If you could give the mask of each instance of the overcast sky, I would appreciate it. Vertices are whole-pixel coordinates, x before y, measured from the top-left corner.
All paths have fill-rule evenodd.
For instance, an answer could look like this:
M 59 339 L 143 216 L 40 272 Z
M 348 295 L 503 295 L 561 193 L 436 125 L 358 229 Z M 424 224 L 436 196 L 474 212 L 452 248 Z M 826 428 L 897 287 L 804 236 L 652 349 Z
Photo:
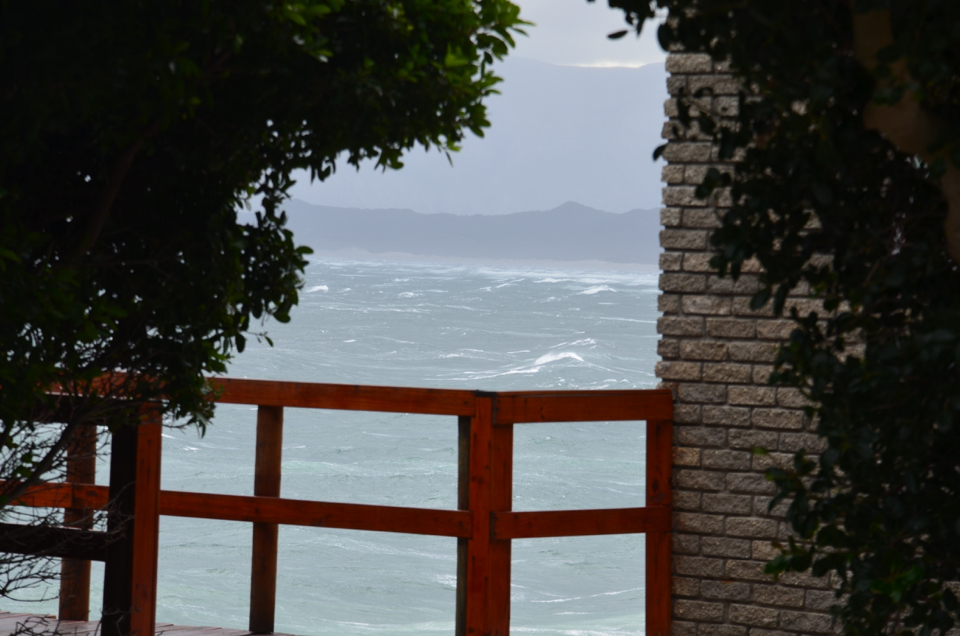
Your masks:
M 662 62 L 666 57 L 656 41 L 656 23 L 647 23 L 640 40 L 632 33 L 618 40 L 608 40 L 606 34 L 626 28 L 622 11 L 609 9 L 606 0 L 589 3 L 585 0 L 512 0 L 521 6 L 521 17 L 536 25 L 527 29 L 529 37 L 519 37 L 514 55 L 560 65 L 597 66 L 622 66 L 635 67 L 654 62 Z
M 639 40 L 633 33 L 613 41 L 606 34 L 626 28 L 622 12 L 609 9 L 606 0 L 513 0 L 521 6 L 521 17 L 535 25 L 526 28 L 528 36 L 517 36 L 517 47 L 496 72 L 504 78 L 500 94 L 486 99 L 492 126 L 483 140 L 468 135 L 451 166 L 442 153 L 413 150 L 405 155 L 405 169 L 380 173 L 367 161 L 359 172 L 345 165 L 326 181 L 311 183 L 306 173 L 296 174 L 291 196 L 314 204 L 354 208 L 407 208 L 426 213 L 495 214 L 551 209 L 569 200 L 610 212 L 658 207 L 660 198 L 660 168 L 649 157 L 660 141 L 665 92 L 664 55 L 656 41 L 656 22 L 648 23 Z M 568 67 L 608 67 L 593 70 Z M 552 71 L 537 62 L 555 65 Z

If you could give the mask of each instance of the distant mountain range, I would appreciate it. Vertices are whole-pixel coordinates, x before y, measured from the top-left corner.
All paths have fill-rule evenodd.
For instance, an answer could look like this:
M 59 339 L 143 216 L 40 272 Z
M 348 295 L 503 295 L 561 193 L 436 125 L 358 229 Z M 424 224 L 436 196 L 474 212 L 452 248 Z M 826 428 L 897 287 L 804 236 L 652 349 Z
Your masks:
M 656 264 L 660 250 L 658 237 L 660 228 L 658 211 L 637 209 L 621 214 L 608 213 L 570 201 L 551 210 L 492 215 L 421 214 L 408 209 L 354 209 L 314 205 L 295 199 L 285 203 L 289 226 L 294 232 L 297 244 L 305 244 L 323 253 L 355 249 L 377 254 L 404 253 L 414 255 L 490 259 L 573 261 L 604 261 L 614 263 Z

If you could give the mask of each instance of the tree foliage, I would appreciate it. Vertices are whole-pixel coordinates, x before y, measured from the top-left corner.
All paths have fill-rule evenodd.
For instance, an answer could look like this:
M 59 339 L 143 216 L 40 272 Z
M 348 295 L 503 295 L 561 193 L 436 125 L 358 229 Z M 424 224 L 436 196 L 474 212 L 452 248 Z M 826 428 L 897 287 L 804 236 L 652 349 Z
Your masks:
M 451 152 L 469 130 L 480 136 L 487 123 L 483 101 L 499 82 L 491 65 L 507 53 L 521 24 L 517 7 L 505 0 L 309 0 L 274 3 L 245 0 L 132 0 L 120 3 L 40 1 L 0 2 L 0 327 L 0 479 L 12 480 L 0 493 L 0 506 L 54 467 L 74 428 L 96 418 L 115 426 L 135 416 L 135 406 L 164 394 L 164 414 L 203 427 L 213 411 L 203 374 L 218 373 L 268 316 L 284 322 L 296 301 L 308 249 L 296 245 L 279 208 L 296 169 L 307 169 L 320 180 L 334 172 L 338 160 L 353 164 L 369 159 L 386 168 L 400 168 L 402 153 L 418 144 Z M 256 222 L 239 223 L 237 209 L 256 201 Z M 37 426 L 44 421 L 67 422 L 53 434 L 39 434 Z M 110 383 L 97 380 L 106 372 L 119 372 Z M 59 389 L 66 399 L 54 400 L 46 392 Z
M 657 6 L 669 9 L 669 20 L 658 30 L 662 46 L 709 53 L 715 61 L 728 61 L 743 87 L 732 115 L 713 111 L 707 90 L 681 99 L 685 134 L 711 137 L 733 171 L 711 170 L 697 192 L 704 197 L 717 188 L 730 186 L 733 203 L 712 240 L 719 253 L 712 262 L 721 274 L 737 276 L 744 261 L 754 258 L 763 266 L 762 289 L 752 301 L 783 313 L 790 290 L 807 288 L 823 301 L 823 310 L 804 315 L 788 310 L 797 327 L 780 353 L 772 383 L 800 387 L 815 405 L 810 410 L 827 450 L 815 458 L 799 452 L 793 466 L 772 472 L 780 500 L 790 501 L 787 517 L 801 541 L 783 547 L 770 572 L 810 571 L 819 577 L 834 572 L 840 582 L 836 609 L 847 634 L 942 632 L 955 625 L 960 607 L 952 582 L 960 580 L 960 277 L 954 258 L 960 131 L 960 4 L 952 0 L 819 0 L 815 2 L 696 0 L 658 0 Z M 656 7 L 645 0 L 610 0 L 638 30 Z

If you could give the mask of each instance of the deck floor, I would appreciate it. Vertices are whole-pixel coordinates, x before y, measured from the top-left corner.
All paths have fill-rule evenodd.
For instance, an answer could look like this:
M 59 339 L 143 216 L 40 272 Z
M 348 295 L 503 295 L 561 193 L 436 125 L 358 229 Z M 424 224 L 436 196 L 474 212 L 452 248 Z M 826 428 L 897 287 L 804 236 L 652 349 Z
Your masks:
M 77 636 L 86 635 L 95 636 L 99 629 L 99 621 L 59 621 L 52 616 L 5 612 L 0 612 L 0 636 L 9 636 L 15 633 L 32 634 L 60 634 L 66 636 Z M 246 630 L 199 626 L 179 626 L 167 623 L 157 623 L 155 629 L 156 635 L 169 634 L 176 636 L 191 636 L 195 635 L 210 636 L 249 636 L 253 633 Z M 284 634 L 276 634 L 273 636 L 291 636 Z

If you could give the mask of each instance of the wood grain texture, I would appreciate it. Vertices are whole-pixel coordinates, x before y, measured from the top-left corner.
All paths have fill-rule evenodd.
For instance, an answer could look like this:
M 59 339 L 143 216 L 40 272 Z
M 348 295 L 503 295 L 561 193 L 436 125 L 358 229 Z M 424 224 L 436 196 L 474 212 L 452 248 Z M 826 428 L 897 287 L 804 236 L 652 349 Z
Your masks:
M 471 417 L 458 416 L 458 510 L 470 510 L 470 431 Z M 466 625 L 468 554 L 469 539 L 465 538 L 457 538 L 457 578 L 455 616 L 455 636 L 466 636 Z
M 672 500 L 671 481 L 672 477 L 673 445 L 672 419 L 648 420 L 646 448 L 646 506 L 671 506 Z
M 136 494 L 134 507 L 135 521 L 132 540 L 132 569 L 131 573 L 132 601 L 129 636 L 153 636 L 156 611 L 156 592 L 158 569 L 159 529 L 159 502 L 161 459 L 162 425 L 159 411 L 151 409 L 145 413 L 144 419 L 138 428 L 139 438 L 137 457 Z
M 159 498 L 161 446 L 161 424 L 158 411 L 145 411 L 141 422 L 122 427 L 112 434 L 108 528 L 114 539 L 108 544 L 104 574 L 102 636 L 144 636 L 154 634 L 159 520 Z
M 221 393 L 215 398 L 216 402 L 272 406 L 283 406 L 305 408 L 314 408 L 449 415 L 473 415 L 475 397 L 473 392 L 460 390 L 369 386 L 231 379 L 215 377 L 209 379 L 210 386 Z
M 669 390 L 632 390 L 628 391 L 594 391 L 568 392 L 564 391 L 546 392 L 496 393 L 497 412 L 496 421 L 497 425 L 509 424 L 553 422 L 608 421 L 672 419 L 672 395 Z
M 489 621 L 489 576 L 491 564 L 490 491 L 492 476 L 492 436 L 493 426 L 492 397 L 477 398 L 476 413 L 470 422 L 469 498 L 472 515 L 472 535 L 468 543 L 466 589 L 465 632 L 467 636 L 488 636 L 490 632 Z
M 255 633 L 270 633 L 274 632 L 275 618 L 279 525 L 275 523 L 255 522 L 253 526 L 250 591 L 249 630 Z M 281 476 L 283 429 L 283 407 L 261 405 L 258 409 L 256 439 L 254 495 L 258 497 L 279 497 L 281 490 Z
M 61 570 L 59 608 L 59 617 L 63 620 L 88 621 L 89 617 L 91 574 L 91 564 L 89 560 L 64 558 L 61 562 Z M 94 484 L 96 477 L 97 430 L 95 426 L 80 426 L 76 430 L 67 450 L 65 482 L 72 484 Z M 94 510 L 83 507 L 70 507 L 64 510 L 64 526 L 84 530 L 91 530 Z
M 493 427 L 491 445 L 491 483 L 489 491 L 491 513 L 489 530 L 490 538 L 490 562 L 488 608 L 489 633 L 493 636 L 508 636 L 510 625 L 510 598 L 512 542 L 508 539 L 500 539 L 495 536 L 492 519 L 498 514 L 510 511 L 512 507 L 513 452 L 514 426 Z M 494 421 L 497 406 L 494 402 Z
M 648 636 L 670 636 L 672 619 L 671 563 L 672 557 L 671 532 L 651 532 L 646 535 L 645 555 L 646 559 L 646 592 L 645 596 L 646 616 L 646 632 Z
M 132 532 L 133 502 L 135 494 L 138 441 L 137 426 L 127 425 L 119 428 L 111 434 L 110 481 L 111 500 L 107 517 L 108 532 L 117 538 L 109 546 L 105 561 L 101 629 L 102 636 L 127 636 L 129 632 L 129 615 L 132 604 L 131 587 L 132 548 L 130 538 Z
M 668 516 L 669 523 L 663 531 L 649 531 L 646 538 L 646 609 L 647 635 L 652 636 L 670 636 L 672 620 L 672 583 L 671 578 L 672 556 L 672 490 L 671 486 L 673 449 L 672 414 L 669 419 L 648 421 L 647 438 L 647 505 L 662 508 Z
M 471 513 L 467 511 L 397 507 L 273 498 L 269 498 L 174 491 L 160 491 L 160 515 L 251 522 L 277 523 L 283 525 L 296 525 L 382 531 L 457 537 L 469 537 L 471 532 Z M 48 484 L 39 487 L 35 493 L 18 501 L 21 505 L 66 507 L 70 501 L 82 501 L 91 507 L 102 508 L 106 506 L 108 488 L 101 486 L 84 488 L 82 500 L 72 499 L 75 488 L 64 484 Z
M 215 628 L 166 626 L 165 630 L 180 636 L 205 635 L 233 636 L 273 632 L 274 622 L 278 528 L 282 524 L 458 537 L 456 628 L 457 636 L 505 636 L 509 635 L 511 540 L 527 538 L 647 532 L 647 633 L 666 636 L 670 633 L 671 490 L 673 405 L 670 391 L 538 391 L 499 393 L 409 388 L 257 381 L 211 378 L 219 402 L 259 405 L 254 497 L 160 490 L 160 428 L 156 416 L 130 431 L 115 434 L 111 470 L 111 530 L 120 529 L 118 546 L 108 546 L 104 594 L 105 621 L 101 636 L 145 636 L 154 629 L 158 516 L 163 515 L 253 522 L 250 632 Z M 283 407 L 457 415 L 459 435 L 458 511 L 284 499 L 280 496 Z M 647 421 L 647 508 L 526 512 L 512 512 L 513 428 L 514 423 L 608 421 Z M 18 504 L 90 510 L 104 508 L 109 489 L 87 483 L 47 484 L 28 490 Z M 4 618 L 0 613 L 0 636 Z
M 499 539 L 520 539 L 550 537 L 640 533 L 669 530 L 671 521 L 670 510 L 662 507 L 650 508 L 632 508 L 521 512 L 493 512 L 493 528 L 494 536 Z
M 278 498 L 167 491 L 161 491 L 161 515 L 252 522 L 257 521 L 277 524 L 351 529 L 455 537 L 470 537 L 472 523 L 470 511 L 463 511 L 312 501 Z
M 109 488 L 105 486 L 99 486 L 83 484 L 43 483 L 32 487 L 19 499 L 12 504 L 33 507 L 77 508 L 100 509 L 105 508 L 109 498 Z M 0 481 L 0 487 L 4 486 L 6 482 Z
M 0 551 L 19 554 L 88 560 L 105 561 L 107 547 L 111 541 L 110 534 L 103 532 L 66 528 L 0 523 Z

